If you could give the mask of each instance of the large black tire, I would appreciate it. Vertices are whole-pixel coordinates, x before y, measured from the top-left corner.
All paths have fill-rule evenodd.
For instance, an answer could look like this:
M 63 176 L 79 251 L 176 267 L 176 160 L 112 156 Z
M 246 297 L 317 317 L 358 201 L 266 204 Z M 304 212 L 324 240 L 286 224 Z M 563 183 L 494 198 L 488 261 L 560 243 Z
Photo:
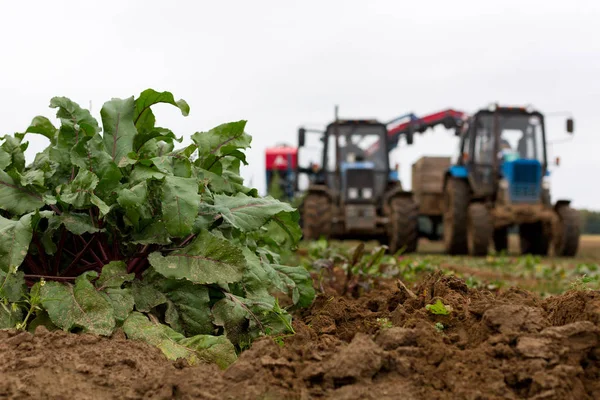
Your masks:
M 304 202 L 302 207 L 303 211 L 303 222 L 302 226 L 304 239 L 309 240 L 317 240 L 322 236 L 329 239 L 331 233 L 332 219 L 332 207 L 330 199 L 326 195 L 316 194 L 309 194 L 305 197 Z
M 541 222 L 529 224 L 521 224 L 519 228 L 520 246 L 521 254 L 528 254 L 544 256 L 548 255 L 550 242 L 550 233 L 548 227 Z
M 490 242 L 493 232 L 493 225 L 489 211 L 484 203 L 471 203 L 468 208 L 467 231 L 468 252 L 472 256 L 486 256 L 488 253 Z
M 504 252 L 508 252 L 508 229 L 509 228 L 505 227 L 495 229 L 493 233 L 493 237 L 494 247 L 497 253 Z
M 395 253 L 403 247 L 405 247 L 404 253 L 411 253 L 417 251 L 419 230 L 418 223 L 418 206 L 411 197 L 397 196 L 390 199 L 388 233 L 388 244 L 390 253 Z
M 444 237 L 444 241 L 446 252 L 452 255 L 461 255 L 468 254 L 467 231 L 467 211 L 470 199 L 470 190 L 467 181 L 460 179 L 450 178 L 446 185 L 444 195 L 444 212 L 443 217 Z
M 580 226 L 579 213 L 574 209 L 568 206 L 565 205 L 557 207 L 556 211 L 559 218 L 559 222 L 555 232 L 554 249 L 554 255 L 561 257 L 574 257 L 577 253 L 579 245 L 580 233 Z

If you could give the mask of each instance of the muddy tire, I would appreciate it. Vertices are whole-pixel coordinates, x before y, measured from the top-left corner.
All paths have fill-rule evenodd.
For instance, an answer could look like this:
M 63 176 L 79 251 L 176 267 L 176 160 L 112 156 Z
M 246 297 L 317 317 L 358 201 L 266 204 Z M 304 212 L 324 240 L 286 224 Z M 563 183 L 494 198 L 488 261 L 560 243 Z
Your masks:
M 528 254 L 544 256 L 548 255 L 550 243 L 550 235 L 547 227 L 545 227 L 543 223 L 539 222 L 537 223 L 519 225 L 520 249 L 522 254 Z
M 485 205 L 481 203 L 471 203 L 468 208 L 467 229 L 467 238 L 469 255 L 474 256 L 484 256 L 488 254 L 489 247 L 493 232 L 493 226 L 489 211 Z
M 559 221 L 554 233 L 554 255 L 561 257 L 574 257 L 578 251 L 580 235 L 580 226 L 579 213 L 574 209 L 568 206 L 563 205 L 558 207 L 556 211 L 559 217 Z
M 497 253 L 504 252 L 508 252 L 508 230 L 507 226 L 502 228 L 494 229 L 493 236 L 494 248 Z
M 419 231 L 418 224 L 418 207 L 412 198 L 396 196 L 390 200 L 389 209 L 388 240 L 389 251 L 393 254 L 405 246 L 405 253 L 411 253 L 416 251 L 418 243 L 418 235 Z
M 444 194 L 444 210 L 443 219 L 444 233 L 443 233 L 446 252 L 452 255 L 463 255 L 468 253 L 467 232 L 467 211 L 470 199 L 470 191 L 467 181 L 460 179 L 451 178 L 447 183 Z
M 332 207 L 330 199 L 326 196 L 318 194 L 308 194 L 304 200 L 303 207 L 302 223 L 303 235 L 306 240 L 316 240 L 323 236 L 328 239 L 331 233 L 332 219 Z

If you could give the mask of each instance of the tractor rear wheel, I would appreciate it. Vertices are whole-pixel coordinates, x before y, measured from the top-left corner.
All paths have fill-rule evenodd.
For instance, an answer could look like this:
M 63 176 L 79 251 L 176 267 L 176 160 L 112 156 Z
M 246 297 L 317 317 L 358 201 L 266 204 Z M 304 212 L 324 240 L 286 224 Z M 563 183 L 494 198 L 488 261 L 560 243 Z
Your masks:
M 329 197 L 318 193 L 313 193 L 306 196 L 302 207 L 303 211 L 302 222 L 303 222 L 302 226 L 304 238 L 308 240 L 316 240 L 323 236 L 328 239 L 331 233 L 332 217 L 332 206 Z
M 493 235 L 494 247 L 497 253 L 504 252 L 508 252 L 508 227 L 503 227 L 495 229 Z
M 519 227 L 520 244 L 521 254 L 528 254 L 544 256 L 548 255 L 550 241 L 548 229 L 541 221 L 536 223 L 526 224 L 521 224 Z
M 468 253 L 467 232 L 467 211 L 470 199 L 470 191 L 467 181 L 461 179 L 451 178 L 447 183 L 444 194 L 443 230 L 445 247 L 447 252 L 452 255 L 462 255 Z
M 395 196 L 390 201 L 388 231 L 388 243 L 390 252 L 395 253 L 403 247 L 405 248 L 405 253 L 411 253 L 416 251 L 418 243 L 418 206 L 411 197 Z
M 467 229 L 467 238 L 469 255 L 474 256 L 484 256 L 488 254 L 489 247 L 493 232 L 493 226 L 489 211 L 484 203 L 471 203 L 468 208 Z
M 580 235 L 580 228 L 579 213 L 574 209 L 567 205 L 557 207 L 556 211 L 559 218 L 559 222 L 554 232 L 554 255 L 562 257 L 574 257 L 578 251 Z

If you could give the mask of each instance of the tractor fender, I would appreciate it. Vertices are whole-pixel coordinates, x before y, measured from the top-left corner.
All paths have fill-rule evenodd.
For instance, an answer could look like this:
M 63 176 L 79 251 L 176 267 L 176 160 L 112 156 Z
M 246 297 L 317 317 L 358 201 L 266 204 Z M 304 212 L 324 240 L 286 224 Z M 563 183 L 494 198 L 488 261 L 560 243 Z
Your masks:
M 448 170 L 446 175 L 451 176 L 456 178 L 460 178 L 467 179 L 468 177 L 468 171 L 466 166 L 460 165 L 452 165 Z
M 328 198 L 331 202 L 335 202 L 336 198 L 334 192 L 331 190 L 325 185 L 311 185 L 306 191 L 303 197 L 305 198 L 307 195 L 314 194 L 324 195 L 328 197 Z M 304 200 L 304 198 L 302 202 L 303 204 Z
M 571 200 L 560 199 L 562 200 L 558 200 L 555 204 L 554 209 L 557 210 L 561 207 L 565 206 L 569 206 L 571 202 Z
M 468 174 L 466 168 L 467 167 L 459 166 L 451 166 L 445 174 L 444 178 L 443 187 L 443 191 L 445 191 L 448 181 L 452 178 L 462 179 L 468 182 L 470 187 L 470 183 L 468 179 Z
M 384 194 L 383 199 L 383 201 L 384 205 L 388 205 L 391 199 L 396 196 L 403 197 L 413 198 L 413 192 L 404 190 L 403 191 L 402 187 L 399 185 L 388 191 Z

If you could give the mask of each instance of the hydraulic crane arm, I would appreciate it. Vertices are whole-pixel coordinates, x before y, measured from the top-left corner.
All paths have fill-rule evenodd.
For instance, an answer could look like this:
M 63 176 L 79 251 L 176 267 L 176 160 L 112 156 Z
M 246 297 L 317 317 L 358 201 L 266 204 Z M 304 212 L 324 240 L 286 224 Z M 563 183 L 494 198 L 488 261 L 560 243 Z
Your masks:
M 388 129 L 388 138 L 391 149 L 397 146 L 399 138 L 403 135 L 409 136 L 417 132 L 422 133 L 428 129 L 433 128 L 438 125 L 443 124 L 445 128 L 450 129 L 461 126 L 463 122 L 467 117 L 466 113 L 450 109 L 430 114 L 420 118 L 412 118 L 408 121 Z
M 397 146 L 401 136 L 405 135 L 409 144 L 412 144 L 412 135 L 415 133 L 422 133 L 428 129 L 436 126 L 442 124 L 448 129 L 456 128 L 463 125 L 464 120 L 469 116 L 465 113 L 451 109 L 441 111 L 419 118 L 414 114 L 410 113 L 396 118 L 387 123 L 388 129 L 387 137 L 389 145 L 387 149 L 392 150 Z M 377 141 L 367 150 L 367 154 L 371 154 L 377 150 L 380 144 Z M 394 123 L 408 117 L 410 120 L 394 126 Z

